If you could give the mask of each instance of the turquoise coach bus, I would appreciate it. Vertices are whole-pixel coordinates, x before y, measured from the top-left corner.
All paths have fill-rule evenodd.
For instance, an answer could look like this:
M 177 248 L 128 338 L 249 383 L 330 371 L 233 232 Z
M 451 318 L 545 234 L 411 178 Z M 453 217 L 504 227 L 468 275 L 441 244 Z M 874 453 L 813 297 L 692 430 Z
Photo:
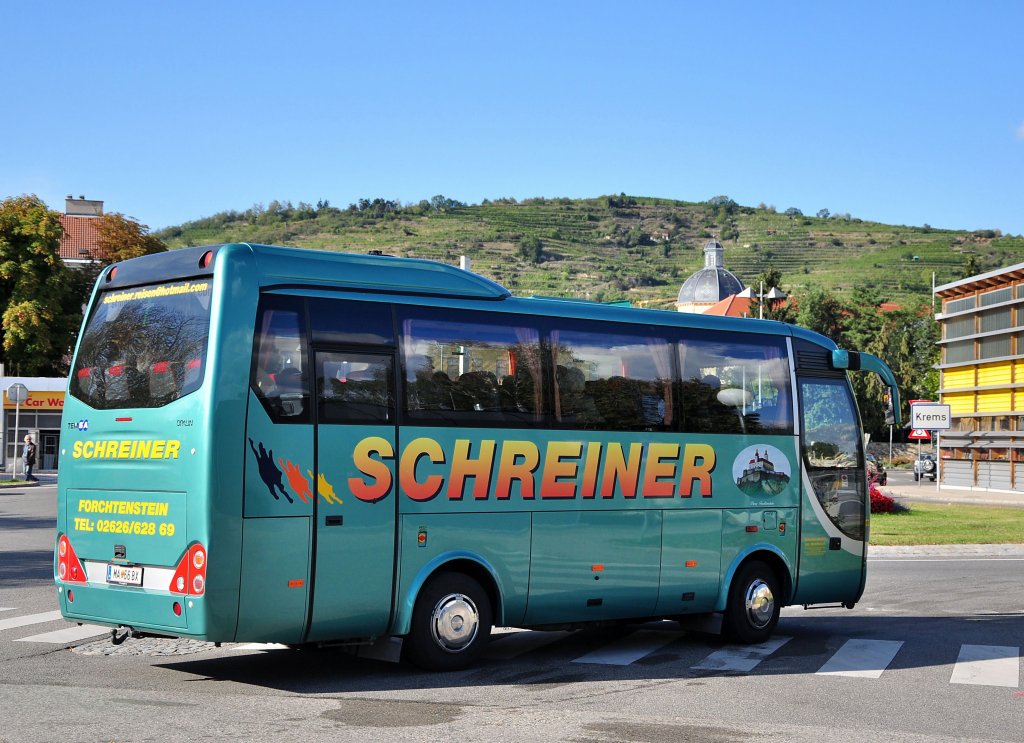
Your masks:
M 234 244 L 172 251 L 111 265 L 99 276 L 77 346 L 65 404 L 54 571 L 63 616 L 112 627 L 115 642 L 130 634 L 187 637 L 219 642 L 366 643 L 399 635 L 408 659 L 430 669 L 462 668 L 480 655 L 494 625 L 534 628 L 719 614 L 723 631 L 740 642 L 762 642 L 774 629 L 783 605 L 832 603 L 852 607 L 864 590 L 869 507 L 861 425 L 847 372 L 864 369 L 881 374 L 899 408 L 894 375 L 873 356 L 840 350 L 824 336 L 781 323 L 627 308 L 556 299 L 519 298 L 479 275 L 430 261 Z

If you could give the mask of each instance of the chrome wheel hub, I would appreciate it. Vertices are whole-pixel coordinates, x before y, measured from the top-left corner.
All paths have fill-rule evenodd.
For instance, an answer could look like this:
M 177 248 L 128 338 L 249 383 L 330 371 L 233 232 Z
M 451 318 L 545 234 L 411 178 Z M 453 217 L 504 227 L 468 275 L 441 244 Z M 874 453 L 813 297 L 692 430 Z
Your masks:
M 752 627 L 760 629 L 768 625 L 773 617 L 775 608 L 775 600 L 769 585 L 760 579 L 756 579 L 748 586 L 745 597 L 745 608 L 747 617 Z
M 477 635 L 479 626 L 479 612 L 474 602 L 468 597 L 462 594 L 450 594 L 440 599 L 434 608 L 431 618 L 431 630 L 433 638 L 439 647 L 449 652 L 458 652 L 470 645 Z

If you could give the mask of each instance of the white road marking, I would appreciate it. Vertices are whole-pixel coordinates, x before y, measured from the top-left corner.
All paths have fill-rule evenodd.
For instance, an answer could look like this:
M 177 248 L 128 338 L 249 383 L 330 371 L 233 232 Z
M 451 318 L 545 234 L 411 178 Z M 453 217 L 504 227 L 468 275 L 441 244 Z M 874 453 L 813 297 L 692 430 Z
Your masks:
M 690 668 L 701 670 L 749 672 L 790 640 L 790 637 L 775 637 L 762 644 L 746 646 L 728 646 L 714 652 L 695 665 Z
M 63 618 L 61 612 L 59 610 L 49 612 L 27 615 L 0 620 L 0 631 L 41 623 L 59 620 Z
M 638 630 L 630 635 L 572 661 L 578 663 L 627 666 L 666 645 L 677 640 L 683 635 L 678 631 Z
M 287 644 L 271 643 L 250 643 L 231 647 L 230 649 L 234 651 L 261 651 L 284 650 L 290 649 Z
M 81 626 L 76 625 L 59 630 L 17 639 L 16 642 L 29 642 L 63 644 L 100 636 L 110 633 L 110 628 L 94 625 L 85 624 Z
M 570 632 L 560 631 L 539 631 L 522 630 L 511 632 L 500 632 L 492 636 L 492 640 L 486 651 L 486 657 L 498 660 L 507 660 L 532 651 L 556 641 L 570 636 Z
M 1020 668 L 1019 647 L 1010 646 L 962 645 L 949 683 L 996 686 L 1016 688 L 1019 682 Z
M 863 639 L 850 639 L 817 671 L 817 675 L 848 676 L 866 678 L 879 678 L 903 645 L 903 641 L 894 641 Z
M 11 611 L 15 609 L 12 607 L 0 607 L 0 612 L 9 611 Z

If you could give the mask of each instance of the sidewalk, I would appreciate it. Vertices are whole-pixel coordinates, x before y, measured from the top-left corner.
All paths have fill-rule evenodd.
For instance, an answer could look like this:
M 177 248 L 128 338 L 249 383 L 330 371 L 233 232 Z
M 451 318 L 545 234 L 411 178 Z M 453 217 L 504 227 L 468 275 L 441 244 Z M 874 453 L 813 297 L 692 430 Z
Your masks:
M 884 546 L 868 545 L 868 560 L 875 558 L 879 559 L 913 557 L 957 557 L 970 558 L 983 557 L 1024 558 L 1024 544 L 939 544 L 935 545 L 893 546 Z
M 32 488 L 44 485 L 55 485 L 57 481 L 57 475 L 56 471 L 36 472 L 37 482 L 27 482 L 21 481 L 14 483 L 11 482 L 11 473 L 0 472 L 0 489 L 17 488 Z M 19 473 L 16 477 L 20 478 L 23 476 Z
M 1024 508 L 1024 493 L 1011 493 L 995 491 L 983 491 L 944 487 L 928 480 L 904 484 L 888 484 L 879 488 L 883 494 L 891 496 L 899 502 L 912 502 L 943 504 L 964 504 L 984 506 L 995 506 Z

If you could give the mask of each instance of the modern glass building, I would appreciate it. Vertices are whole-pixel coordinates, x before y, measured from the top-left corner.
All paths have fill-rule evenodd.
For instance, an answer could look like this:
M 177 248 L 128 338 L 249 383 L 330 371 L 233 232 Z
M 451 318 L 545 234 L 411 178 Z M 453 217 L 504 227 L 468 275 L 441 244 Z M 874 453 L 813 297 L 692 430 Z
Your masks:
M 948 486 L 1024 492 L 1024 263 L 938 286 L 934 291 L 942 310 L 935 316 L 941 327 L 940 394 L 942 402 L 950 405 L 953 426 L 940 437 L 941 479 Z

